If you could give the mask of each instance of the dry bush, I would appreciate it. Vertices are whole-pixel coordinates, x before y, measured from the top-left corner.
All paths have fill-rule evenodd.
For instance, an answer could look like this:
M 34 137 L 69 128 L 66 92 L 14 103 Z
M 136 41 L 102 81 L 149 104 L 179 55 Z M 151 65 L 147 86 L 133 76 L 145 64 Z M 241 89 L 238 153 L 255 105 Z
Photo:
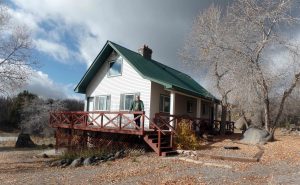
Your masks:
M 175 146 L 179 149 L 193 150 L 200 149 L 200 145 L 201 147 L 199 140 L 198 140 L 196 135 L 193 130 L 191 130 L 190 122 L 187 120 L 182 120 L 182 121 L 178 123 L 176 130 L 177 134 L 178 134 L 175 138 Z

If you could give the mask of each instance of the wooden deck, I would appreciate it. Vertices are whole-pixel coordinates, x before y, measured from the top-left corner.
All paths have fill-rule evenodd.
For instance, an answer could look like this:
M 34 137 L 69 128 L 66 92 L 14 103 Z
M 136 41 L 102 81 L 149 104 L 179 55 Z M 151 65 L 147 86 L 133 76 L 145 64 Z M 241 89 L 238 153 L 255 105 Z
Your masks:
M 79 130 L 85 132 L 91 131 L 96 132 L 112 133 L 134 135 L 142 136 L 145 142 L 159 155 L 163 155 L 164 156 L 175 153 L 173 146 L 173 137 L 177 135 L 176 130 L 176 125 L 184 119 L 194 131 L 200 132 L 208 126 L 210 125 L 217 129 L 219 128 L 220 121 L 212 121 L 207 119 L 197 118 L 193 118 L 186 116 L 173 115 L 158 113 L 156 114 L 154 119 L 150 120 L 145 114 L 144 112 L 112 112 L 94 111 L 92 112 L 52 112 L 50 115 L 50 124 L 53 128 L 71 130 Z M 227 122 L 226 130 L 233 132 L 234 126 L 234 122 Z M 140 119 L 140 126 L 136 124 L 136 119 Z M 133 114 L 138 114 L 139 116 L 133 119 Z M 145 127 L 145 123 L 149 124 L 150 129 Z M 58 144 L 59 137 L 56 137 Z

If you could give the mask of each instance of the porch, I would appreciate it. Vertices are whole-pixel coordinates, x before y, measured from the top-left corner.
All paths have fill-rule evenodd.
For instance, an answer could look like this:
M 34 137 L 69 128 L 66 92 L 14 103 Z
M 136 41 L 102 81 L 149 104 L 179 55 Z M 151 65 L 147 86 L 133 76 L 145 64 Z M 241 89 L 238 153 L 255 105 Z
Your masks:
M 210 127 L 215 130 L 219 129 L 220 121 L 201 118 L 195 118 L 188 116 L 172 115 L 164 113 L 156 113 L 154 119 L 150 119 L 143 111 L 139 112 L 130 112 L 124 111 L 114 112 L 93 111 L 89 112 L 52 112 L 50 115 L 50 125 L 54 128 L 56 128 L 56 144 L 57 148 L 60 141 L 59 131 L 67 131 L 68 135 L 68 145 L 70 145 L 72 139 L 75 135 L 73 131 L 82 131 L 83 133 L 98 132 L 116 134 L 136 135 L 142 137 L 145 142 L 159 155 L 166 156 L 175 153 L 173 142 L 173 138 L 177 135 L 176 130 L 177 123 L 184 119 L 196 133 L 199 133 L 208 127 Z M 234 126 L 234 122 L 226 122 L 226 128 L 228 132 L 233 132 Z M 137 119 L 140 119 L 140 126 L 136 124 Z M 138 114 L 139 116 L 134 119 L 133 114 Z M 146 122 L 149 124 L 149 128 L 144 126 Z

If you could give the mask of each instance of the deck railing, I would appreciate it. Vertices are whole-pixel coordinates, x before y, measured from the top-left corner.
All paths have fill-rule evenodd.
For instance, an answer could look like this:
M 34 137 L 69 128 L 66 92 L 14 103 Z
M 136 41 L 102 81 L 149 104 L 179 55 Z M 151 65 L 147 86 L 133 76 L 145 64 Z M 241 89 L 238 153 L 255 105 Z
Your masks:
M 145 114 L 143 111 L 135 112 L 130 112 L 126 111 L 120 112 L 95 111 L 88 112 L 75 111 L 77 112 L 54 112 L 50 113 L 50 124 L 52 127 L 69 128 L 73 129 L 92 130 L 96 131 L 99 130 L 110 130 L 127 131 L 132 130 L 135 132 L 140 132 L 140 134 L 143 134 L 145 127 Z M 136 124 L 136 119 L 140 119 L 140 126 Z M 133 114 L 138 114 L 137 118 L 133 118 Z
M 189 125 L 191 130 L 200 131 L 210 129 L 214 130 L 218 132 L 220 131 L 220 127 L 221 121 L 219 120 L 212 120 L 204 118 L 200 118 L 192 117 L 185 115 L 172 115 L 165 113 L 159 113 L 155 114 L 155 121 L 158 125 L 159 127 L 164 128 L 168 127 L 168 128 L 176 133 L 176 129 L 179 123 L 183 120 L 185 120 Z M 230 121 L 225 121 L 226 126 L 225 128 L 227 132 L 234 132 L 234 122 Z

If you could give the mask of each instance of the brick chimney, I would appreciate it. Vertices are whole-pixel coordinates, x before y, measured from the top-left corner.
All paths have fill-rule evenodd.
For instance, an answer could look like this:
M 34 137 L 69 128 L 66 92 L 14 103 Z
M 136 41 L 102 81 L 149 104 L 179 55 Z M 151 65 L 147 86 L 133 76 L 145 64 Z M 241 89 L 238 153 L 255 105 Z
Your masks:
M 151 60 L 152 52 L 152 50 L 146 45 L 144 45 L 144 46 L 138 49 L 138 53 L 142 55 L 145 59 L 147 59 Z

